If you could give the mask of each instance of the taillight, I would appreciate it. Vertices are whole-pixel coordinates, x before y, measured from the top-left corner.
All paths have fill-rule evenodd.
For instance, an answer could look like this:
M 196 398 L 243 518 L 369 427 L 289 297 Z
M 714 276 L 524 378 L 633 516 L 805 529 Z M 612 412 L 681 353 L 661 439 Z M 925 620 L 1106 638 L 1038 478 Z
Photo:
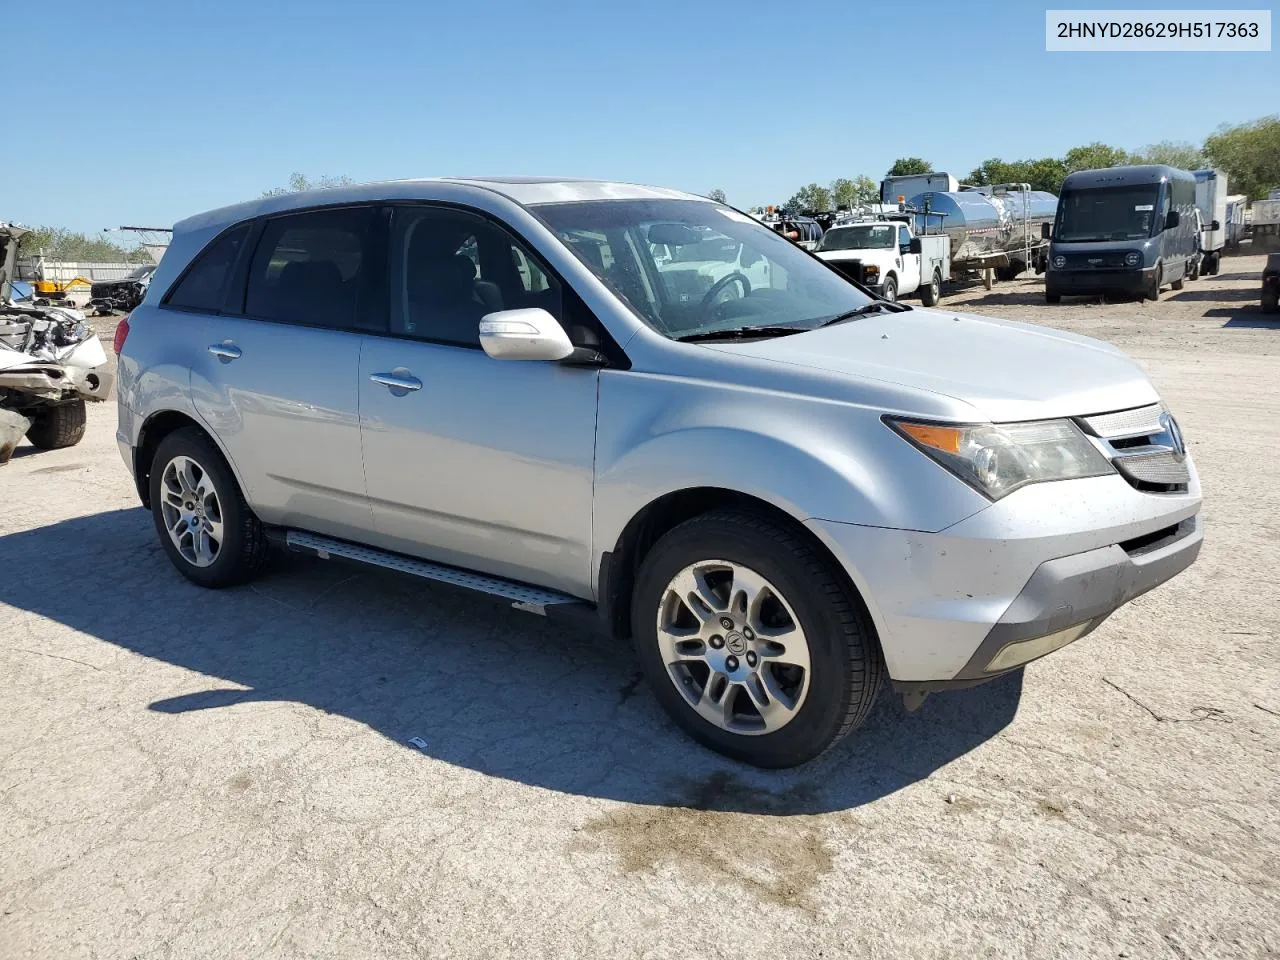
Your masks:
M 127 314 L 118 324 L 115 331 L 113 345 L 114 352 L 118 357 L 122 350 L 129 332 L 129 318 Z

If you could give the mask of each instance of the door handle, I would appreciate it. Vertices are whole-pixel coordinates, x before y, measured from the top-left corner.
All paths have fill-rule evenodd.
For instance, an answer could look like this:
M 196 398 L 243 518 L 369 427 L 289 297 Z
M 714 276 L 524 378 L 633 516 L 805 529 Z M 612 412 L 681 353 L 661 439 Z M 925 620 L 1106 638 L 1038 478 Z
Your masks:
M 219 344 L 213 344 L 208 347 L 208 352 L 212 355 L 218 358 L 221 362 L 226 363 L 241 357 L 242 353 L 241 349 L 229 340 Z
M 401 372 L 375 373 L 370 375 L 370 381 L 385 386 L 394 393 L 401 391 L 405 392 L 421 390 L 423 382 L 406 371 Z

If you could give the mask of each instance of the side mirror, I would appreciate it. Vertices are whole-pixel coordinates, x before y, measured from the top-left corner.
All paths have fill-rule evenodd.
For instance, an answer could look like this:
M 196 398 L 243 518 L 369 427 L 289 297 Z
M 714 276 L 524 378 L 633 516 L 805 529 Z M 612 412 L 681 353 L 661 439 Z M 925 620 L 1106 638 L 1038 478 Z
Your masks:
M 922 254 L 922 243 L 919 237 L 913 237 L 909 243 L 908 252 L 912 254 Z
M 1217 220 L 1212 220 L 1208 225 L 1203 225 L 1201 229 L 1207 231 L 1216 231 L 1221 229 L 1220 222 Z
M 1041 223 L 1041 238 L 1046 240 L 1051 239 L 1051 224 L 1047 223 Z
M 1172 229 L 1177 227 L 1180 223 L 1180 215 L 1178 211 L 1174 210 L 1170 210 L 1168 213 L 1166 218 L 1165 229 Z
M 493 312 L 482 317 L 479 324 L 479 337 L 482 348 L 492 359 L 558 361 L 567 358 L 575 351 L 567 334 L 556 319 L 543 308 L 523 308 Z

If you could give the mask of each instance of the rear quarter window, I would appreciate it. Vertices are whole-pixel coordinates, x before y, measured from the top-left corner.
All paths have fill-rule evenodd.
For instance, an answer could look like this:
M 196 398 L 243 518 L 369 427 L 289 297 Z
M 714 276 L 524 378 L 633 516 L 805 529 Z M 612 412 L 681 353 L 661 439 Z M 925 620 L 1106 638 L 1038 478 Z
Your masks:
M 245 224 L 228 231 L 216 238 L 201 252 L 165 298 L 164 305 L 176 308 L 212 312 L 218 312 L 225 301 L 227 284 L 231 277 L 241 248 L 249 232 L 249 225 Z

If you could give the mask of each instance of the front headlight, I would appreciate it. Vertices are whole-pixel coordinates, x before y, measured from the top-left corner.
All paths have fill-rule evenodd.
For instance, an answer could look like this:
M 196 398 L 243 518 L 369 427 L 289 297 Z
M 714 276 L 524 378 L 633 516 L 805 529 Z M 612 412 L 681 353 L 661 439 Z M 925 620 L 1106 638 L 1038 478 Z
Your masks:
M 869 265 L 864 268 L 864 272 L 867 277 L 874 277 L 879 275 L 880 269 L 877 265 Z
M 1059 269 L 1065 267 L 1066 259 L 1064 255 L 1055 255 L 1052 260 L 1052 267 Z
M 1133 267 L 1139 266 L 1142 262 L 1142 254 L 1138 251 L 1132 251 L 1126 254 L 1124 262 L 1126 266 Z
M 886 423 L 923 453 L 991 499 L 997 500 L 1026 484 L 1105 475 L 1114 472 L 1111 463 L 1070 420 L 1055 420 L 1002 424 L 953 425 L 917 422 L 885 418 Z

